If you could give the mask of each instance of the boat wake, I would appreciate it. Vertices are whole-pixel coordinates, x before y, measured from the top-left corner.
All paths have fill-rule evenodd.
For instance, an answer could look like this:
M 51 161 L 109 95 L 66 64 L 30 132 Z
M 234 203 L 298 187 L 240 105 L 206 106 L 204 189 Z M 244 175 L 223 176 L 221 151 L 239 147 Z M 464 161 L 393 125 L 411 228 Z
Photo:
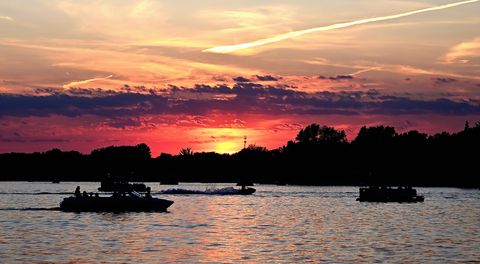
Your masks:
M 162 194 L 191 194 L 212 195 L 233 195 L 246 194 L 241 192 L 241 190 L 233 188 L 234 187 L 227 187 L 223 188 L 208 188 L 204 191 L 196 190 L 192 190 L 176 188 L 169 189 L 159 192 Z
M 71 192 L 38 192 L 34 193 L 30 192 L 0 192 L 0 195 L 69 195 L 74 194 Z
M 0 211 L 59 211 L 60 209 L 60 207 L 42 208 L 33 208 L 28 207 L 24 208 L 0 208 Z

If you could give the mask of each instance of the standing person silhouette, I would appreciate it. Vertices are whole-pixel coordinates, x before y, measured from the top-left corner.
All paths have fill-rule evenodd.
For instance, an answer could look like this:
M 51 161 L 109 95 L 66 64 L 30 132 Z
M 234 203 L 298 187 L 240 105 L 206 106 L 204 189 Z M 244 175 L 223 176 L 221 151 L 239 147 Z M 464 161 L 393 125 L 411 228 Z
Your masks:
M 81 186 L 77 186 L 74 193 L 74 196 L 78 198 L 79 197 L 81 196 L 80 187 Z

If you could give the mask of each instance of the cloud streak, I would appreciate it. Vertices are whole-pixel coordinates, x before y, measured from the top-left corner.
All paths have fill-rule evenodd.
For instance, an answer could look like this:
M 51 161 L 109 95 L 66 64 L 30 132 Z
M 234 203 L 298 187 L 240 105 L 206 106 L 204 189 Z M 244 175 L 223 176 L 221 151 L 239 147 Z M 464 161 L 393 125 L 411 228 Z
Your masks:
M 8 16 L 4 16 L 0 15 L 0 20 L 4 20 L 12 22 L 14 21 L 14 19 Z
M 422 13 L 436 11 L 473 3 L 479 2 L 480 0 L 468 0 L 428 8 L 407 12 L 393 15 L 370 18 L 347 22 L 334 24 L 326 26 L 318 27 L 297 31 L 295 31 L 255 41 L 233 45 L 221 46 L 210 48 L 202 51 L 204 52 L 225 54 L 241 50 L 274 43 L 312 33 L 321 32 L 344 28 L 376 22 L 391 20 L 414 15 Z
M 471 41 L 461 43 L 451 48 L 449 52 L 443 57 L 443 62 L 447 64 L 452 64 L 457 63 L 466 64 L 470 62 L 472 58 L 476 58 L 480 57 L 480 38 L 477 38 Z
M 109 76 L 98 78 L 94 78 L 86 80 L 70 82 L 70 83 L 63 85 L 64 88 L 67 88 L 76 87 L 80 85 L 86 84 L 97 81 L 101 80 L 105 80 L 109 79 L 113 77 L 113 75 L 109 75 Z

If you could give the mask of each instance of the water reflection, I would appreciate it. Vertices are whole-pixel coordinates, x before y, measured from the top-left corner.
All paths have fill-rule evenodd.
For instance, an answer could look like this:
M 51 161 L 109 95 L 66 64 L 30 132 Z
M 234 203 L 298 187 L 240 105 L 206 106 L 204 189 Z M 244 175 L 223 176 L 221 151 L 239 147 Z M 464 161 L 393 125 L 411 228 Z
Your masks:
M 339 187 L 331 188 L 321 187 L 257 186 L 258 194 L 249 197 L 237 196 L 164 196 L 176 202 L 167 213 L 65 213 L 57 211 L 36 211 L 8 210 L 0 212 L 0 258 L 4 263 L 19 262 L 130 262 L 148 263 L 175 262 L 331 262 L 434 262 L 477 261 L 480 257 L 480 229 L 478 225 L 480 218 L 479 191 L 452 189 L 420 189 L 428 198 L 425 203 L 413 204 L 380 204 L 355 202 L 356 189 Z M 0 195 L 0 208 L 56 207 L 63 195 Z M 0 192 L 19 190 L 23 192 L 33 192 L 43 189 L 54 192 L 64 192 L 75 189 L 76 183 L 61 185 L 40 185 L 21 183 L 7 183 L 1 185 Z M 204 184 L 187 187 L 205 189 Z M 95 183 L 84 187 L 94 189 Z

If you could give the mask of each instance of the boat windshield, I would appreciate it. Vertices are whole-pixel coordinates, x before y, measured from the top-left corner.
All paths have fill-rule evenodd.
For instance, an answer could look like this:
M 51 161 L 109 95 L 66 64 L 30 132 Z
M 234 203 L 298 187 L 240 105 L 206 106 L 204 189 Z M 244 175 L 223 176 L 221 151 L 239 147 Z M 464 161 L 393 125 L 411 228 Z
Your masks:
M 132 197 L 142 198 L 142 197 L 139 193 L 135 191 L 131 191 L 130 194 Z

